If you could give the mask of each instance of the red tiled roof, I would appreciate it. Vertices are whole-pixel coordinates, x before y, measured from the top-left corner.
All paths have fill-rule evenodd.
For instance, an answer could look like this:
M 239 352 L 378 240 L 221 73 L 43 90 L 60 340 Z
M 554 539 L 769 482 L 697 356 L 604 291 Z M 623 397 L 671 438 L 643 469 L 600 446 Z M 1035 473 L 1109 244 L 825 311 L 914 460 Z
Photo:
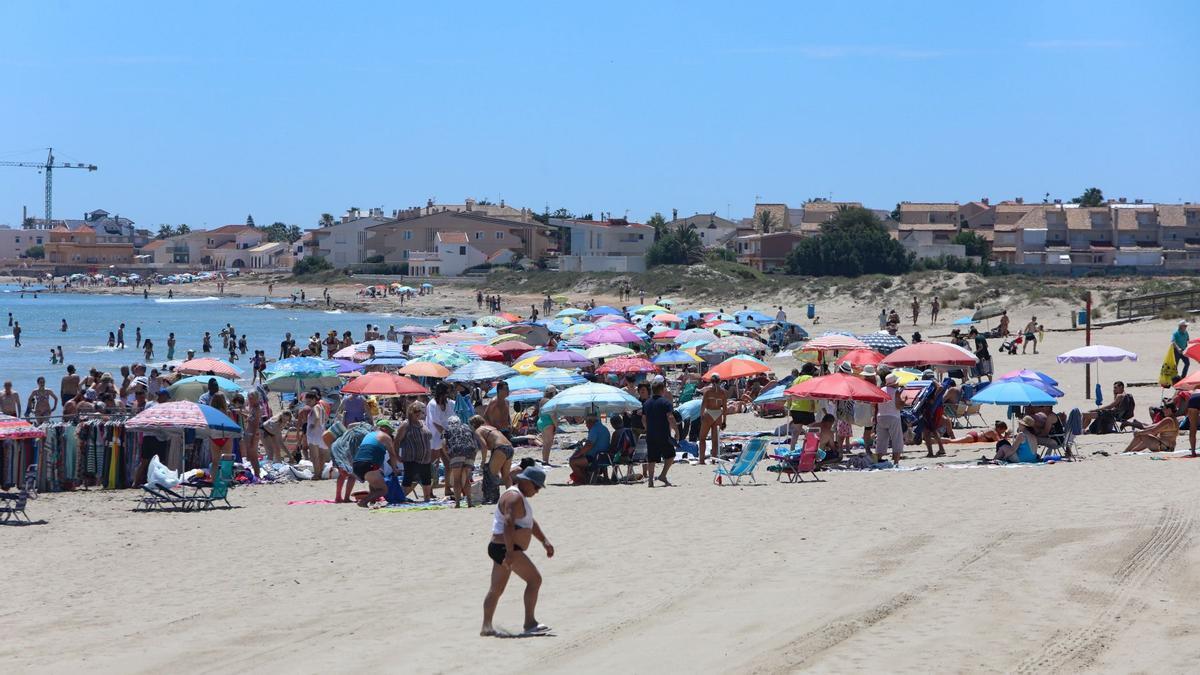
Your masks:
M 246 225 L 230 224 L 211 230 L 210 232 L 215 233 L 232 234 L 236 235 L 245 232 L 250 232 L 257 231 L 256 227 Z
M 470 243 L 465 232 L 439 232 L 437 236 L 441 242 L 451 244 L 465 244 Z

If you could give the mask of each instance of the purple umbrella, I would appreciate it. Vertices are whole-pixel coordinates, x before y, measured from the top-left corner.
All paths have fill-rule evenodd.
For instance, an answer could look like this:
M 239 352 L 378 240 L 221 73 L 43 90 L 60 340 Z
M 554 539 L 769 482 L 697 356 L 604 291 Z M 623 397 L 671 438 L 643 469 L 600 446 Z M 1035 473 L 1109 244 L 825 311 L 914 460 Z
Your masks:
M 359 372 L 364 370 L 364 366 L 349 359 L 335 359 L 332 361 L 337 364 L 337 372 L 339 375 L 353 372 Z
M 586 344 L 593 345 L 610 343 L 613 344 L 629 344 L 642 342 L 644 340 L 626 327 L 619 325 L 615 325 L 595 330 L 588 333 L 583 336 L 582 341 Z
M 534 364 L 539 367 L 546 368 L 561 368 L 572 369 L 584 367 L 590 365 L 590 360 L 584 356 L 574 351 L 567 349 L 547 353 L 537 358 Z

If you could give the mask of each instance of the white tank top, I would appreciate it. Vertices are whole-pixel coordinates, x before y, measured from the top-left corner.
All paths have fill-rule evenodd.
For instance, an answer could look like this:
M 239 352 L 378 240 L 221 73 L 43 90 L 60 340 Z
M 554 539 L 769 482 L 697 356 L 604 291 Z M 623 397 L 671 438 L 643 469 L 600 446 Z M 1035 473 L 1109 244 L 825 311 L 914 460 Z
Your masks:
M 522 494 L 518 486 L 512 486 L 506 490 L 504 494 L 515 491 L 521 498 L 524 504 L 525 515 L 519 518 L 514 521 L 514 526 L 519 529 L 531 529 L 533 525 L 532 507 L 528 499 Z M 505 521 L 505 517 L 498 505 L 494 512 L 494 520 L 492 533 L 495 535 L 502 535 L 504 531 Z

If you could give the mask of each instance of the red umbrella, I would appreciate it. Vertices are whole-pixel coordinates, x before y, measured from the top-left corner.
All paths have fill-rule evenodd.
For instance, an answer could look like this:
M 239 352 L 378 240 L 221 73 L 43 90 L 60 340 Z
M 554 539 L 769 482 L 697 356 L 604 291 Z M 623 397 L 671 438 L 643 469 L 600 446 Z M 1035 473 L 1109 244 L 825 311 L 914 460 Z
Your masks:
M 517 340 L 507 340 L 493 346 L 493 348 L 502 354 L 505 359 L 511 360 L 527 352 L 531 351 L 535 348 L 524 342 Z
M 353 393 L 365 395 L 390 396 L 406 396 L 428 394 L 429 390 L 410 378 L 385 372 L 371 372 L 356 378 L 351 381 L 342 388 L 342 393 Z
M 903 347 L 886 356 L 881 363 L 893 366 L 974 366 L 979 361 L 972 353 L 964 348 L 949 343 L 939 342 L 920 342 Z
M 865 349 L 870 349 L 870 347 L 860 340 L 852 336 L 837 334 L 830 334 L 810 340 L 801 348 L 805 351 L 815 351 L 819 352 L 830 351 L 845 351 Z
M 596 373 L 601 374 L 618 374 L 622 375 L 657 372 L 660 371 L 659 367 L 643 357 L 637 356 L 626 356 L 613 359 L 596 369 Z
M 877 365 L 883 360 L 884 355 L 876 351 L 869 349 L 856 349 L 848 352 L 835 361 L 837 366 L 849 362 L 853 367 L 861 368 L 867 365 Z
M 1178 390 L 1192 390 L 1200 388 L 1200 372 L 1196 372 L 1191 374 L 1175 383 L 1173 387 Z
M 1183 351 L 1184 355 L 1193 360 L 1200 359 L 1200 338 L 1189 342 L 1188 348 Z
M 211 373 L 232 380 L 236 380 L 242 376 L 241 371 L 235 366 L 220 359 L 204 357 L 184 361 L 176 368 L 176 372 L 188 375 L 203 375 Z
M 837 373 L 831 375 L 816 377 L 792 386 L 784 391 L 785 396 L 792 398 L 835 400 L 849 400 L 870 403 L 881 403 L 891 400 L 889 396 L 878 387 L 865 381 L 861 378 L 845 374 Z
M 492 361 L 501 361 L 505 360 L 504 354 L 497 348 L 489 345 L 478 344 L 468 346 L 467 349 L 476 354 L 480 359 Z

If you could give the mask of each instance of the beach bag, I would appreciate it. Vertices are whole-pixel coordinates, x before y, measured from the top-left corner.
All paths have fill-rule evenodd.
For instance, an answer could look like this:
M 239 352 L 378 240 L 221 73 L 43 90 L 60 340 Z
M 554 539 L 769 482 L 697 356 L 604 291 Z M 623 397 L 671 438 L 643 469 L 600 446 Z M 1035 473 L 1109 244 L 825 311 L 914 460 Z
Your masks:
M 166 466 L 161 463 L 156 454 L 150 461 L 147 472 L 147 484 L 164 488 L 171 489 L 177 486 L 181 482 L 177 472 L 169 470 Z
M 400 475 L 395 473 L 384 480 L 387 488 L 386 497 L 387 504 L 398 504 L 408 501 L 402 486 Z
M 496 477 L 491 474 L 490 468 L 485 465 L 482 472 L 482 482 L 481 491 L 484 504 L 492 504 L 497 503 L 500 495 L 499 484 Z

